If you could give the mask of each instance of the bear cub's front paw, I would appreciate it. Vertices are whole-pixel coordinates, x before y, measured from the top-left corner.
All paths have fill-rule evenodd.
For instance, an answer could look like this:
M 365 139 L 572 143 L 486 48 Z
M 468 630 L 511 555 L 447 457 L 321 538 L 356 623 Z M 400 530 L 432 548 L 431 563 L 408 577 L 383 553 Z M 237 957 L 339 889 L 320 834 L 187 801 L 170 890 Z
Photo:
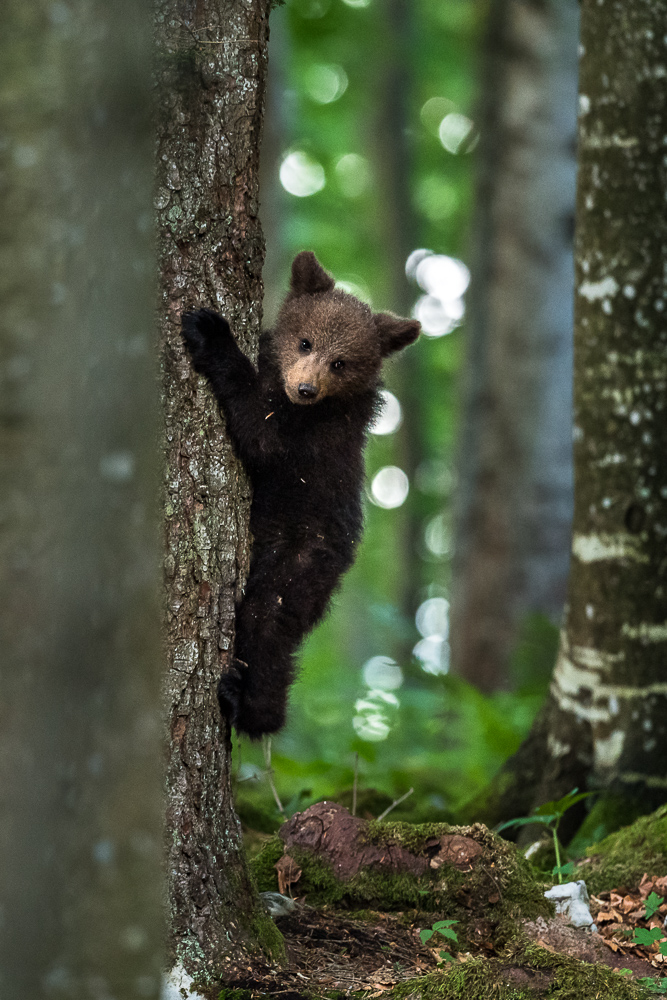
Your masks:
M 187 349 L 191 357 L 193 366 L 200 374 L 206 374 L 210 363 L 213 359 L 225 353 L 228 344 L 234 345 L 234 340 L 228 322 L 216 313 L 207 309 L 202 309 L 195 312 L 185 313 L 182 318 L 182 335 Z

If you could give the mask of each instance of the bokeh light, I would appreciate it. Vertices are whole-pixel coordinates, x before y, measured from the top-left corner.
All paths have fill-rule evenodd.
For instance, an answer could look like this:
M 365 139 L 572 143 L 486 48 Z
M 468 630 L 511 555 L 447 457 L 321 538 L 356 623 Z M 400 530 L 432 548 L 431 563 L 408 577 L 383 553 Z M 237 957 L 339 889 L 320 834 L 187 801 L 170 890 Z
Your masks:
M 378 689 L 369 690 L 366 695 L 355 702 L 355 715 L 352 720 L 353 727 L 358 736 L 366 741 L 378 742 L 387 738 L 391 729 L 391 724 L 386 713 L 387 708 L 397 709 L 399 705 L 398 698 L 389 691 Z
M 380 436 L 392 434 L 399 428 L 402 422 L 402 410 L 400 402 L 395 395 L 386 389 L 380 390 L 380 396 L 382 400 L 382 408 L 378 416 L 369 428 L 370 433 Z
M 437 675 L 447 674 L 449 670 L 450 656 L 449 642 L 437 636 L 429 636 L 419 641 L 413 649 L 413 654 L 420 663 L 422 670 L 428 674 Z
M 289 193 L 297 197 L 308 197 L 323 189 L 326 182 L 324 169 L 321 164 L 302 151 L 295 151 L 286 155 L 282 162 L 279 173 L 280 181 L 284 189 Z
M 449 526 L 445 517 L 443 514 L 439 514 L 429 520 L 425 528 L 424 535 L 424 541 L 427 549 L 431 555 L 437 558 L 442 558 L 449 554 L 451 547 L 451 534 Z
M 428 257 L 433 255 L 433 251 L 429 249 L 421 248 L 415 250 L 407 257 L 405 268 L 406 276 L 411 280 L 416 280 L 416 270 L 421 261 Z
M 450 301 L 460 298 L 467 290 L 470 280 L 470 272 L 466 265 L 460 260 L 441 254 L 433 254 L 421 259 L 415 270 L 415 276 L 418 283 L 428 294 L 436 296 L 444 301 Z
M 474 122 L 466 116 L 457 112 L 451 112 L 443 118 L 438 131 L 440 142 L 447 151 L 453 154 L 472 151 L 476 143 L 475 129 Z
M 348 84 L 348 77 L 343 67 L 337 64 L 327 64 L 317 63 L 308 67 L 304 75 L 304 82 L 306 91 L 311 99 L 320 104 L 329 104 L 339 99 L 346 91 Z
M 400 687 L 403 682 L 403 674 L 400 666 L 388 656 L 378 655 L 367 660 L 362 669 L 362 674 L 364 681 L 369 688 L 387 691 Z
M 424 126 L 433 134 L 437 136 L 439 132 L 440 124 L 447 115 L 455 110 L 454 102 L 446 98 L 439 96 L 434 96 L 426 101 L 422 106 L 420 113 L 420 118 Z
M 424 334 L 429 337 L 439 337 L 449 333 L 460 325 L 465 313 L 463 296 L 470 282 L 470 273 L 463 261 L 444 255 L 437 255 L 422 249 L 413 251 L 406 262 L 406 273 L 416 281 L 427 294 L 418 299 L 413 310 L 414 317 L 420 321 Z
M 370 166 L 367 159 L 354 153 L 349 153 L 340 157 L 336 163 L 335 168 L 339 186 L 342 193 L 349 198 L 355 198 L 360 196 L 369 188 L 371 181 L 371 175 Z
M 397 508 L 405 502 L 409 491 L 409 479 L 403 470 L 396 466 L 385 466 L 376 473 L 371 484 L 371 500 L 378 506 L 388 509 Z
M 421 635 L 427 638 L 436 637 L 447 640 L 449 631 L 449 603 L 444 597 L 433 597 L 422 602 L 417 610 L 415 617 L 416 626 Z

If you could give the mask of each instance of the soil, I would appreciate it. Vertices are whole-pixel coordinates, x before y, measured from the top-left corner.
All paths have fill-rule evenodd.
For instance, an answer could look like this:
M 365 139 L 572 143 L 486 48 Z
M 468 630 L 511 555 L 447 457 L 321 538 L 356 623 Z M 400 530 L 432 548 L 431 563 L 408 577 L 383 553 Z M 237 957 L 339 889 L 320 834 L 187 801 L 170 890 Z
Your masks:
M 419 935 L 420 927 L 410 925 L 401 914 L 364 913 L 364 919 L 355 919 L 333 912 L 323 912 L 299 903 L 294 913 L 277 919 L 276 923 L 285 939 L 289 965 L 284 971 L 258 965 L 230 970 L 229 987 L 249 990 L 251 997 L 268 995 L 290 1000 L 301 998 L 306 990 L 311 997 L 314 990 L 339 991 L 346 994 L 361 990 L 367 990 L 379 996 L 394 984 L 433 971 L 439 960 L 436 950 L 422 945 Z

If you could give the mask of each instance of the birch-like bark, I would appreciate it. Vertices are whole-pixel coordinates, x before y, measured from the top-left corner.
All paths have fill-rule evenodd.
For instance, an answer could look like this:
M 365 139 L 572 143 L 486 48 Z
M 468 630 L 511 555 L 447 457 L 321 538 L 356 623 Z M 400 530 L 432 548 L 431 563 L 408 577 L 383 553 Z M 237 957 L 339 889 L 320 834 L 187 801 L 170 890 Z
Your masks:
M 594 782 L 657 804 L 667 798 L 667 771 L 662 751 L 667 737 L 667 560 L 664 541 L 667 536 L 667 423 L 665 416 L 667 379 L 666 278 L 667 217 L 665 212 L 667 109 L 665 31 L 667 4 L 664 0 L 629 0 L 604 3 L 587 0 L 582 5 L 579 159 L 576 262 L 575 455 L 576 497 L 568 607 L 551 693 L 559 710 L 550 727 L 551 753 L 565 753 L 582 723 L 591 733 Z
M 452 589 L 451 649 L 453 670 L 487 692 L 507 685 L 507 666 L 522 618 L 532 611 L 559 620 L 566 592 L 572 504 L 571 421 L 572 338 L 572 229 L 575 193 L 575 162 L 578 0 L 495 0 L 491 7 L 484 48 L 477 189 L 464 393 Z
M 664 30 L 667 19 L 667 0 L 583 0 L 582 11 L 579 117 L 579 173 L 577 207 L 575 330 L 575 505 L 568 605 L 549 699 L 523 746 L 501 772 L 480 814 L 490 822 L 528 813 L 533 805 L 566 793 L 574 787 L 601 786 L 648 809 L 667 799 L 667 777 L 663 749 L 667 731 L 667 639 L 665 538 L 667 534 L 667 424 L 665 420 L 667 365 L 665 254 L 667 223 L 665 214 L 667 107 Z
M 151 196 L 153 159 L 150 107 L 150 17 L 134 0 L 72 0 L 68 2 L 5 0 L 0 33 L 0 485 L 0 995 L 8 999 L 158 998 L 163 949 L 161 732 L 159 710 L 159 642 L 156 419 L 157 397 L 151 338 L 155 287 Z
M 169 724 L 167 837 L 169 898 L 169 962 L 207 979 L 224 970 L 225 964 L 252 949 L 280 947 L 280 937 L 261 908 L 243 858 L 240 829 L 231 798 L 229 732 L 220 715 L 215 689 L 233 646 L 234 603 L 243 585 L 249 562 L 248 520 L 250 489 L 242 467 L 233 454 L 219 411 L 204 380 L 195 375 L 183 350 L 180 334 L 181 314 L 190 307 L 212 306 L 228 318 L 244 351 L 255 357 L 261 317 L 263 243 L 258 217 L 258 165 L 267 62 L 269 0 L 157 0 L 158 100 L 157 206 L 161 271 L 161 312 L 165 434 L 165 551 L 167 668 L 165 694 Z

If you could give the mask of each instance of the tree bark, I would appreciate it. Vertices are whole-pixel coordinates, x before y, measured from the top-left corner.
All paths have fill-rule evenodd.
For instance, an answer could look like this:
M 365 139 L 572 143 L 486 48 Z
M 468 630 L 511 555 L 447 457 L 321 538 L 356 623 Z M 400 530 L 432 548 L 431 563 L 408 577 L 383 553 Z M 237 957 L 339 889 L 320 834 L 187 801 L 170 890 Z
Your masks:
M 280 952 L 280 936 L 261 908 L 243 858 L 240 827 L 233 808 L 230 779 L 231 737 L 218 709 L 216 688 L 233 646 L 234 602 L 241 592 L 249 562 L 248 521 L 250 490 L 243 468 L 235 458 L 220 415 L 204 380 L 195 375 L 185 355 L 180 336 L 181 314 L 189 308 L 210 305 L 228 318 L 244 350 L 255 359 L 261 316 L 263 243 L 258 217 L 258 165 L 267 62 L 269 0 L 205 0 L 194 5 L 187 0 L 157 0 L 159 130 L 156 204 L 158 208 L 165 419 L 165 549 L 167 673 L 165 695 L 169 722 L 167 839 L 169 894 L 169 962 L 207 979 L 222 971 L 227 962 L 259 947 Z
M 466 359 L 452 590 L 451 631 L 452 669 L 486 692 L 508 685 L 508 667 L 522 618 L 534 611 L 559 620 L 566 591 L 572 500 L 571 421 L 572 339 L 572 224 L 574 207 L 578 0 L 494 0 L 484 43 L 477 192 Z
M 661 748 L 667 734 L 667 700 L 665 607 L 667 508 L 665 393 L 667 374 L 664 323 L 665 289 L 664 256 L 667 233 L 664 210 L 665 168 L 663 138 L 667 131 L 667 96 L 663 82 L 666 0 L 637 0 L 600 5 L 596 0 L 583 0 L 582 15 L 576 262 L 575 387 L 575 509 L 568 605 L 549 700 L 526 743 L 504 769 L 496 786 L 516 787 L 526 808 L 587 783 L 640 802 L 644 812 L 667 799 L 667 776 Z M 506 813 L 501 800 L 497 815 Z
M 151 219 L 150 21 L 133 1 L 74 0 L 68 4 L 6 0 L 0 37 L 0 185 L 4 197 L 0 226 L 0 626 L 2 637 L 0 756 L 0 993 L 7 998 L 159 997 L 163 942 L 161 856 L 162 820 L 159 699 L 159 634 L 155 440 L 157 404 L 150 340 L 154 291 L 154 258 Z

